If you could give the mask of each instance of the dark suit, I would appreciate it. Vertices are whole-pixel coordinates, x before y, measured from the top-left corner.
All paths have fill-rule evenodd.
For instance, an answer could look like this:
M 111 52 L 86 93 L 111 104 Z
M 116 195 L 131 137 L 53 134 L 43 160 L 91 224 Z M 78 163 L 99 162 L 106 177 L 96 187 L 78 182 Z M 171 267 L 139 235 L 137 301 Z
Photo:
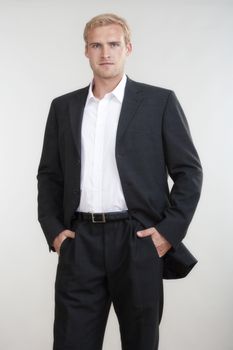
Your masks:
M 67 239 L 62 244 L 56 279 L 56 301 L 54 350 L 80 349 L 85 350 L 98 350 L 102 348 L 103 336 L 111 299 L 119 320 L 123 350 L 156 350 L 158 345 L 158 326 L 161 319 L 163 306 L 163 293 L 162 278 L 180 278 L 186 276 L 197 261 L 181 242 L 186 233 L 199 199 L 202 180 L 202 172 L 200 162 L 191 138 L 187 122 L 180 105 L 172 91 L 134 82 L 128 78 L 118 126 L 116 140 L 115 156 L 124 195 L 132 220 L 106 224 L 78 223 L 74 221 L 80 198 L 81 142 L 81 127 L 84 108 L 88 92 L 88 87 L 70 93 L 53 100 L 50 110 L 46 127 L 43 150 L 38 173 L 38 206 L 39 220 L 51 250 L 54 238 L 65 229 L 71 229 L 78 233 L 74 241 Z M 137 230 L 154 226 L 172 245 L 172 249 L 160 260 L 151 238 L 138 240 L 136 234 Z M 174 182 L 170 193 L 167 181 L 168 173 Z
M 188 125 L 181 107 L 175 95 L 172 91 L 135 82 L 128 78 L 118 126 L 115 155 L 125 198 L 128 208 L 137 219 L 146 227 L 155 226 L 158 231 L 172 244 L 173 248 L 165 258 L 164 278 L 176 278 L 183 277 L 196 262 L 181 242 L 186 233 L 199 199 L 202 181 L 202 171 L 198 155 L 192 141 Z M 47 123 L 42 154 L 38 172 L 38 208 L 39 220 L 51 250 L 54 238 L 63 230 L 71 227 L 71 221 L 80 200 L 81 140 L 81 124 L 88 88 L 87 87 L 54 99 L 51 105 Z M 168 173 L 175 183 L 170 194 L 168 188 L 167 179 Z M 175 266 L 171 262 L 171 255 L 176 253 Z

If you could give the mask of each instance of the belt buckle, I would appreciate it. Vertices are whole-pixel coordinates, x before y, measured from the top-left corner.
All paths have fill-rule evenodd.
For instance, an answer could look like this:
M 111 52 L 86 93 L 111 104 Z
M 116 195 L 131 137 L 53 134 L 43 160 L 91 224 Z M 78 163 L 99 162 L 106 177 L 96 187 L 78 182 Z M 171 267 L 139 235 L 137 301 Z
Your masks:
M 99 214 L 95 213 L 91 213 L 92 218 L 92 222 L 95 223 L 106 223 L 105 213 L 97 213 Z M 102 217 L 102 219 L 101 220 L 97 220 L 95 219 L 95 215 L 101 215 Z

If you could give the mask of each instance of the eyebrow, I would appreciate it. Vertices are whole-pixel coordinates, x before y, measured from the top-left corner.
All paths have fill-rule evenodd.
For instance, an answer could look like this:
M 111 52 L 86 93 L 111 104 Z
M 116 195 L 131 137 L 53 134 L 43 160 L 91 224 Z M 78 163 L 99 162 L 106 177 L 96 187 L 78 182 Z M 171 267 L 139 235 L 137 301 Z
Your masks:
M 89 45 L 89 46 L 98 44 L 99 45 L 104 45 L 102 43 L 98 42 L 92 42 L 87 44 Z M 109 41 L 111 42 L 107 42 L 107 44 L 119 44 L 122 42 L 120 41 Z

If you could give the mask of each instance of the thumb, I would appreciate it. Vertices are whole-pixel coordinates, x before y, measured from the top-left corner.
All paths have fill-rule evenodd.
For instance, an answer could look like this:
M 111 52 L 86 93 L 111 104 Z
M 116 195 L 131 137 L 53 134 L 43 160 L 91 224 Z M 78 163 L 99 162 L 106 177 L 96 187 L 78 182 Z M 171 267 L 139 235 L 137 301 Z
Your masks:
M 150 230 L 151 229 L 144 229 L 146 230 L 138 231 L 137 230 L 137 234 L 139 237 L 143 237 L 150 236 L 152 234 Z
M 66 237 L 72 238 L 75 238 L 75 232 L 68 230 L 67 229 L 65 233 Z

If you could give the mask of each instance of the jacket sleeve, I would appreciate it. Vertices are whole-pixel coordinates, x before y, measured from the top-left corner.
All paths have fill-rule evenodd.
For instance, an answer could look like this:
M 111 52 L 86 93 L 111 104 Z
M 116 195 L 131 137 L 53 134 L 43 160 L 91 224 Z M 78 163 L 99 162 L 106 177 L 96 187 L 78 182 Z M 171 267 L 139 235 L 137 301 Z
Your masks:
M 173 181 L 173 186 L 170 193 L 169 206 L 165 209 L 162 221 L 155 225 L 156 229 L 176 248 L 185 236 L 199 200 L 202 184 L 202 169 L 198 154 L 193 143 L 188 124 L 183 111 L 174 93 L 170 92 L 164 112 L 163 119 L 163 144 L 166 164 L 169 175 Z
M 54 239 L 59 233 L 65 229 L 63 222 L 63 174 L 59 155 L 58 138 L 58 125 L 55 111 L 54 100 L 51 105 L 46 125 L 42 153 L 37 174 L 38 186 L 38 218 L 48 243 L 50 250 L 54 250 L 52 245 Z

